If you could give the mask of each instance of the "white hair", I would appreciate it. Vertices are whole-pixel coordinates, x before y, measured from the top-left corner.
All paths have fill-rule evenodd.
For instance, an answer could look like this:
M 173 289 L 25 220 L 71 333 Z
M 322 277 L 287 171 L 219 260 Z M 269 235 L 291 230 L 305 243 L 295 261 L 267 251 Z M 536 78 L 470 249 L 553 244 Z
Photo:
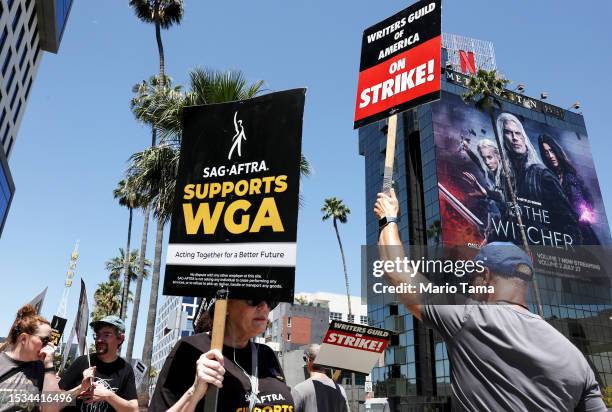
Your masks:
M 493 150 L 497 157 L 498 161 L 498 166 L 494 173 L 494 182 L 492 182 L 497 189 L 502 187 L 501 179 L 503 166 L 498 147 L 496 143 L 489 139 L 484 138 L 479 140 L 477 144 L 477 149 L 481 159 L 481 168 L 483 169 L 485 176 L 488 176 L 489 169 L 484 162 L 481 150 L 486 148 Z
M 496 124 L 499 137 L 503 140 L 502 149 L 504 157 L 508 155 L 507 150 L 508 152 L 507 142 L 504 136 L 503 132 L 503 128 L 504 122 L 510 121 L 515 123 L 520 129 L 524 137 L 525 144 L 527 149 L 527 160 L 525 166 L 526 168 L 534 164 L 543 164 L 538 154 L 526 133 L 524 128 L 521 122 L 515 115 L 508 113 L 501 113 L 497 118 Z

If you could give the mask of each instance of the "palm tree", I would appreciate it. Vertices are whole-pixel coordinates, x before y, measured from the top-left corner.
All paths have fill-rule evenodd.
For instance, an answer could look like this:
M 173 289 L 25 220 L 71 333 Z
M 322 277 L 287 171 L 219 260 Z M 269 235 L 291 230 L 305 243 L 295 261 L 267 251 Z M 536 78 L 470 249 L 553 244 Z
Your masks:
M 163 143 L 132 155 L 128 174 L 134 177 L 136 184 L 143 192 L 148 202 L 154 206 L 154 215 L 157 221 L 155 252 L 151 282 L 151 289 L 142 359 L 146 365 L 150 365 L 152 352 L 153 334 L 155 324 L 158 298 L 162 249 L 163 233 L 164 225 L 171 216 L 179 154 L 178 148 Z M 143 388 L 147 388 L 148 382 L 143 382 Z
M 142 22 L 154 23 L 159 56 L 159 75 L 162 88 L 165 86 L 165 60 L 163 44 L 161 36 L 161 29 L 167 29 L 176 24 L 180 24 L 184 10 L 182 0 L 130 0 L 129 5 L 133 8 L 136 15 Z
M 121 303 L 121 281 L 110 279 L 106 282 L 100 283 L 94 294 L 94 310 L 92 314 L 92 320 L 95 321 L 110 315 L 119 315 Z
M 324 204 L 321 210 L 324 214 L 321 220 L 325 221 L 331 217 L 339 245 L 343 266 L 347 296 L 349 318 L 352 317 L 351 303 L 349 287 L 349 282 L 344 252 L 338 229 L 337 222 L 346 223 L 348 215 L 350 214 L 350 209 L 345 205 L 344 205 L 342 200 L 332 197 L 324 200 Z
M 505 87 L 510 81 L 494 70 L 489 71 L 480 69 L 475 76 L 471 77 L 467 86 L 469 90 L 462 95 L 463 100 L 467 102 L 475 102 L 475 106 L 489 116 L 494 133 L 498 150 L 500 154 L 506 185 L 517 221 L 524 250 L 530 255 L 530 250 L 525 232 L 512 178 L 507 158 L 503 149 L 496 123 L 494 115 L 494 108 L 501 109 L 502 105 L 501 98 L 506 94 Z M 535 274 L 533 276 L 533 286 L 538 314 L 543 317 L 543 312 L 538 285 Z
M 142 198 L 139 193 L 135 190 L 131 179 L 120 180 L 117 188 L 113 190 L 113 195 L 120 205 L 128 208 L 129 212 L 128 232 L 124 266 L 124 279 L 120 315 L 121 319 L 125 319 L 127 312 L 127 299 L 129 288 L 129 284 L 130 278 L 128 273 L 130 250 L 132 222 L 133 218 L 133 209 L 140 206 L 142 202 Z
M 126 260 L 125 251 L 123 248 L 119 248 L 119 254 L 105 262 L 105 268 L 109 273 L 109 278 L 112 280 L 118 280 L 121 273 L 125 271 L 125 267 L 124 264 Z M 139 252 L 138 248 L 130 251 L 129 259 L 127 259 L 128 265 L 129 281 L 131 282 L 137 280 L 138 276 Z M 151 264 L 150 260 L 145 260 L 144 279 L 148 278 L 149 273 L 148 268 L 150 268 Z

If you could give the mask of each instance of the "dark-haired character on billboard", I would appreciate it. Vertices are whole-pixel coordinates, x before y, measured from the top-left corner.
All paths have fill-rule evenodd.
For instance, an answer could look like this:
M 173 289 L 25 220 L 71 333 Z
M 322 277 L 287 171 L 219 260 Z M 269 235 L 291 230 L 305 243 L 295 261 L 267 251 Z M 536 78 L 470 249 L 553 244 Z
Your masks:
M 467 171 L 463 172 L 464 179 L 471 185 L 474 190 L 471 194 L 472 195 L 484 198 L 487 205 L 488 214 L 487 225 L 484 231 L 485 238 L 483 244 L 488 243 L 493 232 L 492 223 L 493 219 L 500 220 L 502 215 L 501 211 L 505 209 L 505 195 L 503 190 L 501 158 L 496 144 L 489 139 L 483 138 L 477 144 L 478 155 L 470 148 L 469 144 L 466 140 L 462 140 L 461 149 L 465 151 L 473 162 L 482 170 L 485 178 L 485 185 L 483 186 L 473 174 Z
M 497 126 L 498 132 L 503 139 L 502 149 L 508 157 L 517 197 L 531 201 L 536 201 L 540 203 L 542 209 L 548 211 L 550 217 L 547 224 L 550 229 L 563 234 L 563 244 L 558 244 L 556 237 L 554 247 L 562 246 L 567 248 L 577 244 L 582 244 L 582 237 L 577 228 L 577 218 L 567 198 L 564 193 L 558 178 L 555 174 L 542 163 L 533 145 L 528 137 L 520 120 L 511 113 L 502 113 L 497 118 Z
M 541 134 L 538 139 L 539 150 L 543 157 L 544 164 L 557 175 L 566 196 L 578 218 L 578 222 L 583 240 L 583 244 L 594 245 L 600 243 L 591 226 L 594 220 L 593 205 L 593 198 L 581 179 L 572 163 L 560 144 L 555 141 L 551 136 L 545 134 Z

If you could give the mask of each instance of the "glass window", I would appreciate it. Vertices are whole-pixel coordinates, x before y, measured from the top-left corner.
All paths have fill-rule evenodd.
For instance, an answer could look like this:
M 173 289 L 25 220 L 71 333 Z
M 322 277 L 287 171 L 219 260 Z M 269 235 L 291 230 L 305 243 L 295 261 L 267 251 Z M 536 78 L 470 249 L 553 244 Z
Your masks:
M 11 9 L 14 2 L 14 0 L 7 0 L 7 3 L 9 10 Z
M 351 314 L 349 315 L 347 315 L 348 322 L 353 323 L 355 322 L 355 315 Z
M 10 138 L 8 148 L 7 146 L 6 155 L 8 158 L 10 151 L 11 151 L 14 140 L 13 138 Z
M 13 67 L 10 75 L 6 84 L 6 89 L 5 89 L 7 93 L 9 92 L 13 83 L 16 72 L 14 67 Z
M 20 70 L 23 68 L 23 65 L 26 59 L 27 53 L 27 47 L 24 47 L 24 48 L 22 51 L 19 64 Z
M 10 102 L 10 106 L 11 110 L 13 109 L 15 101 L 17 97 L 17 94 L 19 90 L 19 88 L 15 88 Z
M 2 76 L 5 77 L 6 77 L 6 73 L 11 59 L 12 57 L 12 52 L 11 48 L 9 48 L 2 67 Z
M 36 14 L 35 10 L 33 10 L 29 19 L 28 23 L 28 27 L 30 30 L 31 32 L 32 28 L 32 27 Z
M 13 119 L 13 123 L 16 123 L 18 117 L 22 104 L 21 98 L 20 100 L 19 98 L 19 102 L 16 109 L 14 113 Z M 8 149 L 7 151 L 7 157 L 8 155 Z
M 342 320 L 342 314 L 337 312 L 330 312 L 330 320 Z
M 22 8 L 20 7 L 19 7 L 13 19 L 12 26 L 13 32 L 15 32 L 21 16 L 22 12 Z
M 291 327 L 291 318 L 290 315 L 287 319 L 287 327 Z
M 3 49 L 6 42 L 6 39 L 8 35 L 8 32 L 6 28 L 5 28 L 1 36 L 0 37 L 0 53 L 2 49 Z
M 22 27 L 18 37 L 18 39 L 16 43 L 15 50 L 18 52 L 20 50 L 25 33 L 25 27 Z
M 368 318 L 369 317 L 361 315 L 363 316 L 360 316 L 360 323 L 366 325 L 370 322 L 368 322 Z
M 25 94 L 25 98 L 27 99 L 29 94 L 32 83 L 32 78 L 30 78 L 28 82 L 28 86 L 27 86 Z

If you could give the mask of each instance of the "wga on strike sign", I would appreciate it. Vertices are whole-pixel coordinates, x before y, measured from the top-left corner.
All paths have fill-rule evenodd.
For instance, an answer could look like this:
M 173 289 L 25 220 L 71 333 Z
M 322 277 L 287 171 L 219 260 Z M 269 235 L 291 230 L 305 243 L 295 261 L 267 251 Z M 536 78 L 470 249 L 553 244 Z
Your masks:
M 441 11 L 441 0 L 423 0 L 364 31 L 354 123 L 354 128 L 358 128 L 396 113 L 407 110 L 416 106 L 439 99 L 440 89 Z
M 354 371 L 362 373 L 369 374 L 377 361 L 388 345 L 391 334 L 389 331 L 364 325 L 360 325 L 337 321 L 332 321 L 323 341 L 321 345 L 320 351 L 316 359 L 316 363 L 324 366 Z

